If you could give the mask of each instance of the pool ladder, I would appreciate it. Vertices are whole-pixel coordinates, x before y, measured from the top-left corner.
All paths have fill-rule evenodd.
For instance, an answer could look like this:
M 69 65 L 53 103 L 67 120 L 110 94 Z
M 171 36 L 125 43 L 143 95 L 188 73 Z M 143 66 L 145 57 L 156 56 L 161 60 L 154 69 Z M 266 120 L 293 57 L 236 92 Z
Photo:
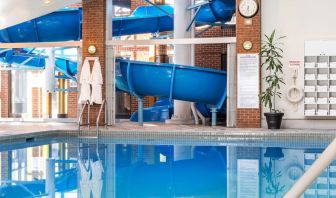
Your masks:
M 88 100 L 83 106 L 82 111 L 81 109 L 80 115 L 78 119 L 78 135 L 80 135 L 80 132 L 81 126 L 86 126 L 84 125 L 82 125 L 81 121 L 83 116 L 84 111 L 86 106 L 88 107 L 88 114 L 87 125 L 90 130 L 90 103 Z M 102 110 L 106 103 L 106 102 L 105 98 L 100 106 L 100 107 L 96 121 L 96 136 L 98 139 L 99 135 L 99 126 L 100 128 L 99 122 Z M 106 115 L 105 117 L 104 126 L 107 127 L 106 119 Z
M 80 135 L 80 130 L 81 126 L 84 126 L 86 125 L 82 125 L 81 121 L 83 116 L 84 111 L 86 106 L 88 107 L 88 112 L 87 125 L 90 130 L 90 103 L 88 99 L 85 104 L 84 102 L 84 104 L 80 113 L 78 120 L 78 135 Z
M 105 104 L 106 104 L 106 100 L 104 99 L 100 107 L 100 109 L 97 117 L 96 124 L 96 136 L 98 139 L 99 135 L 99 125 L 100 127 L 99 122 L 101 113 Z M 105 118 L 104 125 L 106 129 L 107 127 L 106 116 L 106 112 L 105 114 Z

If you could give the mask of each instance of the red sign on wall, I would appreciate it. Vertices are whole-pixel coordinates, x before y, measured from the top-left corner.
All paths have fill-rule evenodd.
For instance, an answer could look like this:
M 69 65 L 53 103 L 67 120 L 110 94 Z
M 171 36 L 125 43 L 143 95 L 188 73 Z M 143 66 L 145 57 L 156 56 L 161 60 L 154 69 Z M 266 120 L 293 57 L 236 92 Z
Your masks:
M 301 61 L 289 61 L 289 67 L 292 68 L 299 68 L 301 65 Z

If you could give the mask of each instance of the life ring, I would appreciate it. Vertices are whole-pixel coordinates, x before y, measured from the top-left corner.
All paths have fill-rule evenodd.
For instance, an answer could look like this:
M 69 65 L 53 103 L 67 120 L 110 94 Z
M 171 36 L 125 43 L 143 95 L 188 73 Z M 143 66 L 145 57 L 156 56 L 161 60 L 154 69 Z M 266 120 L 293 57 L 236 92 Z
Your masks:
M 292 103 L 298 103 L 303 99 L 304 95 L 303 90 L 298 88 L 297 86 L 291 86 L 288 90 L 286 96 L 287 100 Z M 295 91 L 297 94 L 296 96 L 292 96 L 291 93 Z

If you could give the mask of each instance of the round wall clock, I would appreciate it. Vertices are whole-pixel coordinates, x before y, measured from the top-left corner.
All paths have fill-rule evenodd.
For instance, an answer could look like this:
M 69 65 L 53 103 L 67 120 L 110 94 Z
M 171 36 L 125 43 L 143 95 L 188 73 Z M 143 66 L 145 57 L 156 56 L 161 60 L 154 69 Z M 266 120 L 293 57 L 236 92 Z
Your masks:
M 256 15 L 258 11 L 259 7 L 258 2 L 255 0 L 241 0 L 238 8 L 239 12 L 242 16 L 246 18 L 250 18 Z
M 94 45 L 90 45 L 88 48 L 89 55 L 90 54 L 92 55 L 96 53 L 96 47 Z
M 247 50 L 251 50 L 253 46 L 252 42 L 250 41 L 244 41 L 243 46 L 244 49 Z

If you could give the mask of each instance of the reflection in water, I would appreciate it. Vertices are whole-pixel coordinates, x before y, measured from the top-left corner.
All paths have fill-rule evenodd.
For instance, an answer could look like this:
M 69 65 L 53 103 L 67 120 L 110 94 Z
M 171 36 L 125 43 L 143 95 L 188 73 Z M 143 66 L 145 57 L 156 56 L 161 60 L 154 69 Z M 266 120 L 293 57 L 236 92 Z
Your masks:
M 316 159 L 322 151 L 321 149 L 296 149 L 276 147 L 272 148 L 233 146 L 157 145 L 146 145 L 114 144 L 104 140 L 105 144 L 100 144 L 83 139 L 84 142 L 52 143 L 39 146 L 22 148 L 1 152 L 1 178 L 0 197 L 52 197 L 115 198 L 180 197 L 208 198 L 233 197 L 260 197 L 264 198 L 281 197 Z M 336 163 L 333 163 L 320 177 L 305 194 L 304 197 L 332 197 L 336 194 L 335 190 L 336 182 Z

